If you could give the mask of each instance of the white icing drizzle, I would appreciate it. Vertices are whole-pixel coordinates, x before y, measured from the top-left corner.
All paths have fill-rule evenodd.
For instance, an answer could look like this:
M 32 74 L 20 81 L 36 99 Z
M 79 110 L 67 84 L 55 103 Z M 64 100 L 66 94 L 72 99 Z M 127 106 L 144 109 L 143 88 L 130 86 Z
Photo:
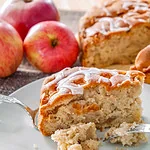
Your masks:
M 64 72 L 65 71 L 69 69 L 70 68 L 66 68 L 62 70 L 58 73 L 57 74 L 55 77 L 55 79 L 50 82 L 48 82 L 48 83 L 44 85 L 44 89 L 49 89 L 49 87 L 55 84 L 61 80 L 61 79 L 65 77 Z
M 99 83 L 103 82 L 108 83 L 110 83 L 110 80 L 108 78 L 101 76 L 98 80 Z
M 84 79 L 87 85 L 89 83 L 92 78 L 91 74 L 92 76 L 92 74 L 96 74 L 100 73 L 99 69 L 95 68 L 89 68 L 91 69 L 81 70 L 79 68 L 79 71 L 77 71 L 71 74 L 67 77 L 64 79 L 60 81 L 59 81 L 57 85 L 58 85 L 57 88 L 58 91 L 64 88 L 67 88 L 72 91 L 70 92 L 73 94 L 82 94 L 83 92 L 83 87 L 80 85 L 73 84 L 72 81 L 76 79 L 76 76 L 80 75 L 84 75 Z
M 99 32 L 105 35 L 107 35 L 111 32 L 128 31 L 129 29 L 129 25 L 123 18 L 117 17 L 113 18 L 109 17 L 103 17 L 105 18 L 100 18 L 99 21 L 100 27 L 97 27 L 93 26 L 89 28 L 86 29 L 86 32 L 88 36 L 91 36 L 96 33 Z M 127 25 L 125 26 L 124 27 L 120 25 L 122 23 Z M 107 27 L 106 25 L 107 23 Z
M 106 7 L 103 7 L 103 9 L 107 16 L 111 16 L 112 15 Z
M 102 18 L 98 21 L 104 24 L 106 22 L 110 23 L 109 24 L 109 28 L 110 27 L 108 31 L 104 30 L 106 31 L 102 31 L 102 33 L 107 34 L 110 32 L 114 32 L 120 30 L 118 31 L 123 31 L 121 30 L 126 31 L 130 29 L 127 27 L 120 27 L 119 23 L 123 22 L 124 24 L 125 22 L 122 18 L 118 17 L 115 18 L 115 19 L 107 17 L 104 18 Z
M 122 0 L 123 2 L 122 8 L 128 10 L 130 9 L 128 8 L 132 6 L 133 8 L 134 6 L 134 11 L 136 12 L 141 10 L 144 11 L 148 10 L 148 5 L 146 3 L 142 2 L 141 1 L 141 0 L 132 1 L 130 0 Z
M 89 68 L 83 69 L 79 68 L 78 70 L 72 73 L 65 77 L 64 76 L 62 72 L 66 70 L 61 71 L 61 72 L 56 74 L 56 78 L 52 81 L 51 82 L 46 84 L 45 86 L 49 87 L 50 86 L 54 83 L 55 83 L 57 87 L 56 91 L 58 92 L 52 96 L 51 99 L 51 100 L 56 98 L 58 95 L 62 94 L 66 94 L 66 91 L 70 91 L 68 92 L 74 95 L 79 94 L 83 94 L 83 90 L 85 86 L 90 84 L 90 82 L 94 82 L 92 81 L 99 83 L 106 83 L 113 87 L 114 86 L 120 86 L 120 85 L 125 83 L 126 81 L 130 81 L 130 74 L 127 72 L 124 76 L 123 74 L 119 74 L 118 71 L 114 70 L 101 69 L 93 68 Z M 84 83 L 83 84 L 79 84 L 73 82 L 79 79 L 79 78 L 83 78 L 84 79 Z M 110 78 L 100 75 L 103 73 L 110 74 L 111 76 Z M 60 79 L 62 80 L 57 80 Z
M 112 84 L 112 86 L 115 86 L 117 84 L 119 86 L 125 82 L 128 81 L 130 81 L 130 76 L 126 75 L 128 74 L 124 75 L 121 74 L 117 75 L 119 74 L 116 75 L 111 77 L 110 80 Z
M 119 16 L 115 16 L 113 17 L 107 6 L 110 5 L 109 8 L 114 2 L 113 0 L 111 4 L 108 3 L 108 1 L 104 2 L 104 7 L 100 8 L 101 9 L 106 13 L 106 16 L 103 16 L 99 18 L 96 18 L 96 20 L 98 20 L 95 24 L 85 30 L 87 35 L 88 36 L 92 36 L 97 33 L 100 33 L 104 35 L 107 35 L 113 32 L 127 31 L 131 29 L 133 25 L 134 25 L 139 22 L 147 22 L 147 21 L 150 16 L 150 4 L 147 4 L 147 3 L 140 0 L 121 0 L 122 4 L 122 8 L 119 9 L 129 10 L 126 12 L 125 10 L 125 13 Z
M 123 19 L 127 21 L 129 25 L 131 23 L 128 21 L 132 20 L 133 21 L 137 20 L 139 22 L 146 22 L 146 20 L 139 17 L 136 12 L 129 12 L 123 16 Z M 150 16 L 150 13 L 149 14 Z

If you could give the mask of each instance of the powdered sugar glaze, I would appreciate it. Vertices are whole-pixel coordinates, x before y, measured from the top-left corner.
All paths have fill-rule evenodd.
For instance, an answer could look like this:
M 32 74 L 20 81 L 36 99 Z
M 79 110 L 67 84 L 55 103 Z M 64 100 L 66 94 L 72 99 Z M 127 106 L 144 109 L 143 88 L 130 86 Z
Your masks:
M 150 2 L 149 2 L 146 0 L 115 0 L 109 1 L 111 0 L 106 0 L 103 5 L 102 3 L 100 8 L 102 12 L 103 11 L 105 15 L 101 16 L 92 16 L 95 17 L 95 24 L 94 24 L 86 29 L 85 31 L 87 36 L 92 36 L 97 33 L 100 33 L 104 35 L 107 35 L 113 32 L 128 31 L 135 25 L 138 23 L 143 22 L 148 22 L 150 18 Z
M 53 90 L 55 91 L 53 95 L 51 95 L 50 100 L 54 99 L 59 95 L 70 94 L 74 95 L 79 94 L 83 94 L 84 87 L 89 85 L 94 82 L 97 83 L 105 83 L 111 87 L 117 86 L 121 86 L 121 85 L 126 83 L 127 82 L 132 82 L 133 79 L 132 78 L 130 70 L 124 73 L 119 73 L 119 71 L 115 70 L 111 70 L 92 68 L 76 67 L 75 69 L 67 68 L 54 75 L 53 76 L 53 80 L 43 85 L 43 93 L 48 90 L 49 91 Z M 55 89 L 51 88 L 55 85 L 56 88 Z M 68 71 L 71 73 L 66 74 L 66 71 Z

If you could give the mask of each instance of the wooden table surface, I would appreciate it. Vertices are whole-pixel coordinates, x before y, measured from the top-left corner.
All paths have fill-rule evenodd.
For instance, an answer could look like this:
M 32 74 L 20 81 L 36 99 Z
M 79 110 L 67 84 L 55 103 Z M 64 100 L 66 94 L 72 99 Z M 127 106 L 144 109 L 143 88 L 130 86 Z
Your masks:
M 67 10 L 83 11 L 88 10 L 92 5 L 96 5 L 94 4 L 99 0 L 53 0 L 55 4 L 58 9 Z M 2 4 L 7 0 L 0 0 L 0 6 L 1 8 Z

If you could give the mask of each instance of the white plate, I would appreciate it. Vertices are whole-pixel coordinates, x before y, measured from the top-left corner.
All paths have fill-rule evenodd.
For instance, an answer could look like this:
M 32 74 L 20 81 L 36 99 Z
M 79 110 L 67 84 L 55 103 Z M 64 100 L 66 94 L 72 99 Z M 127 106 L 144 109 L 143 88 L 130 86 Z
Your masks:
M 44 137 L 40 132 L 35 130 L 32 126 L 32 123 L 26 112 L 19 107 L 15 105 L 5 104 L 0 104 L 0 150 L 34 150 L 33 145 L 37 145 L 38 149 L 39 150 L 56 150 L 57 148 L 56 143 L 55 143 L 48 137 Z M 39 95 L 41 86 L 44 79 L 40 79 L 25 86 L 20 89 L 12 94 L 11 95 L 17 98 L 32 108 L 37 108 L 39 104 Z M 145 121 L 150 123 L 150 85 L 145 84 L 144 87 L 141 97 L 143 100 L 143 116 Z M 115 144 L 103 143 L 103 146 L 100 147 L 100 150 L 115 150 L 117 146 L 118 147 L 121 148 L 122 146 Z M 124 148 L 126 150 L 148 150 L 150 149 L 150 145 L 149 143 L 138 146 L 140 147 Z

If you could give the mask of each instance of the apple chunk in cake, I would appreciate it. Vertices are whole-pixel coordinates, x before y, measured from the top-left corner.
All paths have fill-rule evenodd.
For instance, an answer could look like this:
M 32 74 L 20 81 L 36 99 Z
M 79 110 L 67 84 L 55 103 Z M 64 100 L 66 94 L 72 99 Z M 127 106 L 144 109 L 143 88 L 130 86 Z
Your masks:
M 63 129 L 55 131 L 55 132 L 56 133 L 51 136 L 54 141 L 58 142 L 58 150 L 98 150 L 98 147 L 100 143 L 98 140 L 96 133 L 96 128 L 94 123 L 88 123 L 86 124 L 81 124 L 73 125 L 68 129 Z
M 119 126 L 121 127 L 117 128 L 113 127 L 108 130 L 105 134 L 105 139 L 107 139 L 112 135 L 119 135 L 119 137 L 113 138 L 109 141 L 112 143 L 122 143 L 124 145 L 129 145 L 127 146 L 136 145 L 140 145 L 138 144 L 147 142 L 148 138 L 147 140 L 147 137 L 145 133 L 131 133 L 129 134 L 125 133 L 129 130 L 127 129 L 134 128 L 136 125 L 135 121 L 134 123 L 128 123 L 124 122 Z
M 130 123 L 137 122 L 137 123 L 141 121 L 141 114 L 142 110 L 141 105 L 141 101 L 139 97 L 144 78 L 144 74 L 138 71 L 127 71 L 109 70 L 93 68 L 76 67 L 74 68 L 67 68 L 45 79 L 41 91 L 41 101 L 39 111 L 39 124 L 38 126 L 43 135 L 49 135 L 53 134 L 56 130 L 61 129 L 69 128 L 73 124 L 93 122 L 95 123 L 98 129 L 114 126 L 119 126 L 122 122 L 126 122 Z

